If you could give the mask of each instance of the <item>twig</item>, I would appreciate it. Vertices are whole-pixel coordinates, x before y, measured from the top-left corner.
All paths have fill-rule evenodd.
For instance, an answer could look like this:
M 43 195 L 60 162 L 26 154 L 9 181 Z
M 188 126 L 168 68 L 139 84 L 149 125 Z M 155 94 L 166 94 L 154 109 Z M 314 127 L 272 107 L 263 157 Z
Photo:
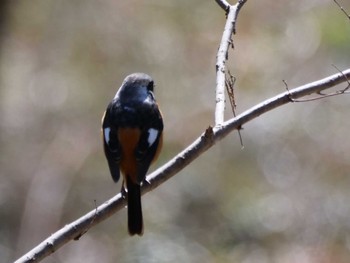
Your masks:
M 348 85 L 345 89 L 343 89 L 344 94 L 346 90 L 347 91 L 350 87 L 350 81 L 344 74 L 344 78 L 346 78 Z M 332 65 L 338 72 L 342 74 L 342 72 L 336 65 L 332 64 Z
M 236 33 L 236 21 L 240 10 L 247 0 L 242 0 L 238 1 L 235 5 L 230 5 L 225 1 L 215 0 L 227 13 L 227 17 L 225 26 L 219 47 L 217 54 L 216 65 L 216 98 L 215 121 L 215 126 L 221 125 L 224 121 L 225 99 L 225 84 L 226 62 L 228 58 L 228 52 L 230 45 L 233 45 L 232 35 Z
M 347 93 L 346 89 L 344 89 L 332 93 L 326 94 L 324 94 L 320 92 L 316 93 L 320 96 L 319 97 L 315 97 L 304 99 L 294 100 L 296 99 L 291 100 L 294 102 L 309 102 L 323 99 L 329 97 L 331 97 L 339 95 L 350 94 L 349 90 Z
M 229 70 L 228 72 L 228 77 L 226 77 L 225 84 L 231 106 L 231 107 L 233 114 L 234 118 L 236 115 L 236 111 L 235 113 L 236 107 L 236 102 L 234 92 L 234 86 L 236 79 L 230 72 Z
M 230 72 L 229 70 L 228 72 L 228 76 L 225 81 L 225 84 L 229 99 L 231 107 L 233 114 L 234 117 L 236 117 L 236 102 L 234 92 L 234 86 L 236 79 Z M 242 127 L 240 127 L 237 129 L 242 149 L 244 148 L 242 136 L 240 130 L 241 132 Z
M 346 15 L 349 20 L 350 20 L 350 16 L 343 7 L 339 4 L 337 0 L 333 0 L 345 15 Z
M 350 89 L 350 82 L 346 75 L 343 75 L 343 76 L 348 84 L 344 89 L 341 89 L 331 93 L 324 93 L 321 91 L 317 92 L 316 94 L 320 96 L 304 99 L 298 99 L 300 100 L 293 99 L 290 95 L 289 98 L 292 103 L 293 102 L 309 102 L 318 100 L 339 95 L 350 94 L 350 91 L 347 90 Z M 285 85 L 287 92 L 289 92 L 289 90 L 287 82 L 284 79 L 283 82 Z M 334 65 L 331 65 L 336 69 L 337 69 L 340 74 L 344 74 L 343 73 L 339 68 Z
M 262 102 L 246 111 L 214 128 L 210 127 L 188 147 L 164 165 L 146 177 L 148 182 L 142 186 L 142 195 L 154 189 L 183 169 L 216 143 L 222 139 L 235 129 L 265 113 L 283 105 L 291 102 L 290 98 L 295 99 L 325 90 L 347 81 L 350 77 L 350 68 L 344 71 L 325 78 L 299 87 L 285 92 Z M 126 201 L 120 193 L 92 211 L 73 222 L 67 225 L 53 234 L 14 263 L 34 262 L 38 262 L 58 249 L 71 240 L 81 235 L 90 228 L 109 217 L 117 211 L 122 209 L 126 205 Z

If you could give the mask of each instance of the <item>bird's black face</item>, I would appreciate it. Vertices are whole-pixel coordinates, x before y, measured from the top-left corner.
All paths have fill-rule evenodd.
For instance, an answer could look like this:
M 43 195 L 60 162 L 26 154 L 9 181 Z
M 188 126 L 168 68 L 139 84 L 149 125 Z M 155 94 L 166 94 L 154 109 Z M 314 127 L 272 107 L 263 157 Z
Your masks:
M 147 88 L 148 90 L 152 92 L 153 92 L 154 84 L 153 80 L 152 80 L 148 83 Z

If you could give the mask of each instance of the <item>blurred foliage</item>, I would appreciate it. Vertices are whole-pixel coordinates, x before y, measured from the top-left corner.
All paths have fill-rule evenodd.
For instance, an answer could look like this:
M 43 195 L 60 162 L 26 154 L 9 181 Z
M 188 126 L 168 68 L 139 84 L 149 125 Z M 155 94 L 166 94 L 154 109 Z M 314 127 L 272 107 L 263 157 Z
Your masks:
M 1 21 L 0 151 L 0 248 L 1 262 L 9 262 L 19 257 L 56 230 L 92 209 L 118 192 L 121 186 L 112 182 L 102 150 L 100 134 L 100 119 L 105 108 L 126 75 L 138 71 L 149 73 L 156 80 L 156 95 L 165 117 L 165 142 L 161 157 L 153 168 L 166 162 L 200 134 L 213 120 L 215 77 L 215 57 L 225 21 L 224 13 L 214 1 L 174 1 L 162 0 L 140 1 L 97 1 L 87 0 L 67 1 L 35 0 L 31 1 L 7 1 L 6 15 Z M 348 138 L 350 123 L 348 116 L 349 98 L 345 95 L 312 102 L 291 104 L 264 115 L 246 125 L 242 131 L 244 146 L 242 150 L 236 133 L 229 136 L 172 179 L 143 198 L 145 233 L 142 238 L 129 238 L 126 228 L 126 212 L 122 211 L 88 232 L 77 242 L 71 242 L 43 262 L 242 262 L 247 263 L 286 262 L 350 262 L 350 142 Z M 228 66 L 237 78 L 236 93 L 238 112 L 285 90 L 282 80 L 286 80 L 290 88 L 325 77 L 338 71 L 331 64 L 341 69 L 349 67 L 350 23 L 332 1 L 270 1 L 249 1 L 240 13 L 234 51 L 230 51 Z M 350 10 L 348 3 L 343 1 L 344 8 Z M 227 119 L 232 116 L 228 106 Z

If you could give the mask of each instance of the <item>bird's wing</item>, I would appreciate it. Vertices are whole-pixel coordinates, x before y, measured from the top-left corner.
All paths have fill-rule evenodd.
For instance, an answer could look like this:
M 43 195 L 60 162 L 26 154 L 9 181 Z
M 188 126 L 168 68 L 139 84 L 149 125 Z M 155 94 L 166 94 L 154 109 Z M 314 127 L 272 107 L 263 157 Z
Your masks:
M 118 127 L 112 124 L 108 118 L 105 113 L 102 120 L 102 132 L 103 144 L 105 153 L 108 163 L 109 167 L 112 177 L 115 182 L 119 182 L 118 181 L 120 177 L 120 173 L 119 164 L 121 156 L 121 152 L 117 131 Z
M 153 161 L 157 158 L 159 152 L 162 145 L 162 140 L 163 122 L 161 114 L 156 104 L 147 116 L 147 122 L 143 128 L 141 134 L 139 142 L 136 148 L 135 154 L 137 162 L 137 179 L 140 184 L 144 180 L 149 167 Z

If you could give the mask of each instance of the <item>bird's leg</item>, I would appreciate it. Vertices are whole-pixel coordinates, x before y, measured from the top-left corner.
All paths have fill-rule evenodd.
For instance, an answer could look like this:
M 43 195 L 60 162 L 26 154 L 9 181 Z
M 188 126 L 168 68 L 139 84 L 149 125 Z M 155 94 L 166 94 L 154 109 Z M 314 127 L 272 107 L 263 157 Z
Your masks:
M 127 195 L 127 193 L 128 193 L 126 188 L 125 187 L 124 180 L 122 183 L 121 192 L 123 199 L 126 199 Z

